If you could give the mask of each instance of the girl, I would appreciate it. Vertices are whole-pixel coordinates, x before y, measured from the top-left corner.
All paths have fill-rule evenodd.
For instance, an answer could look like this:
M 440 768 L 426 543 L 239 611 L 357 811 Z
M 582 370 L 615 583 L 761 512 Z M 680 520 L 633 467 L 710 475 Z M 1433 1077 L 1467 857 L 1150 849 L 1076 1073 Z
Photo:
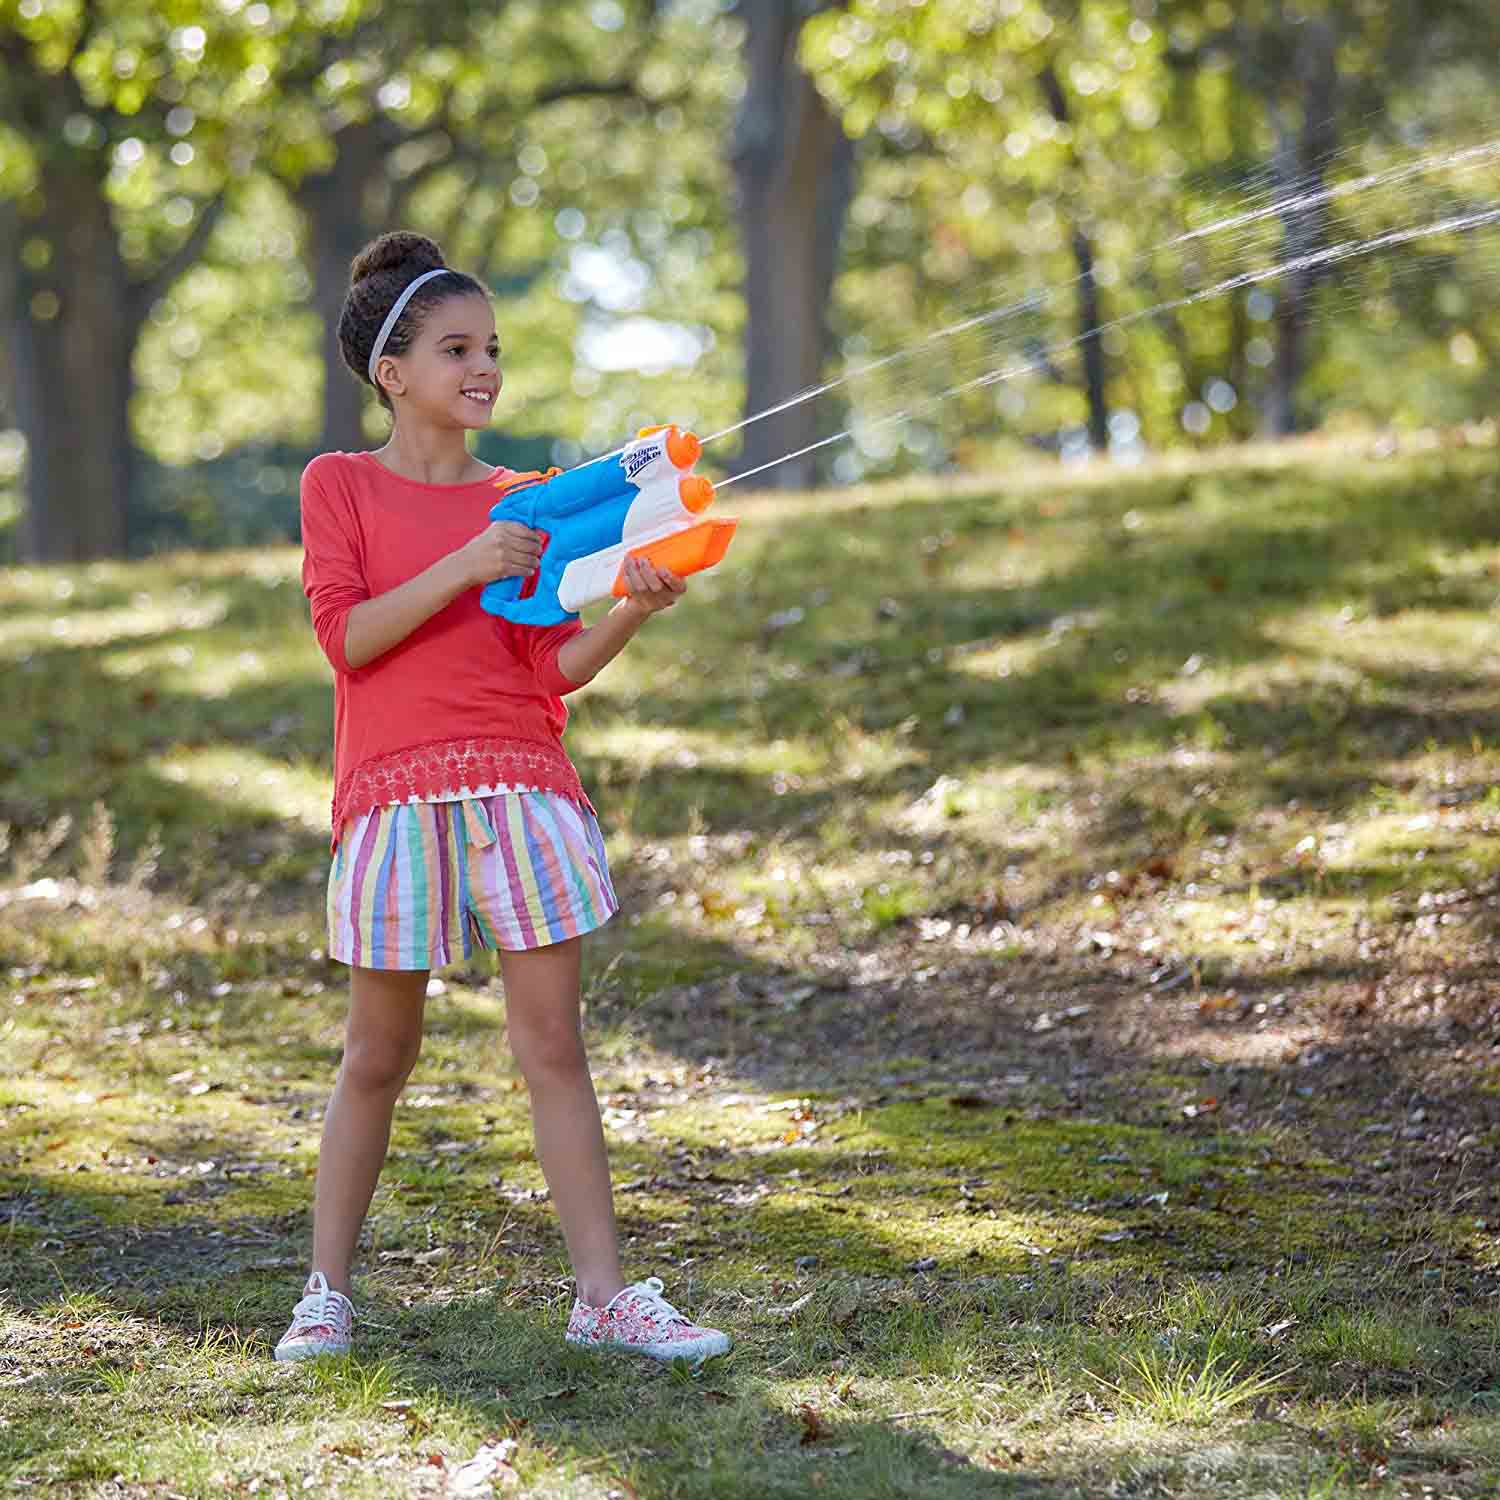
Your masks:
M 604 1135 L 580 1034 L 580 938 L 617 910 L 599 829 L 562 742 L 564 694 L 591 680 L 656 612 L 676 603 L 684 581 L 639 559 L 626 564 L 627 595 L 593 626 L 525 627 L 491 617 L 479 607 L 479 589 L 491 579 L 532 573 L 544 538 L 519 524 L 487 521 L 499 474 L 469 454 L 465 434 L 487 425 L 501 386 L 495 320 L 482 285 L 447 266 L 432 240 L 406 232 L 382 235 L 356 257 L 338 331 L 345 360 L 394 417 L 390 439 L 376 452 L 321 454 L 305 468 L 301 491 L 304 577 L 315 633 L 335 672 L 333 859 L 328 892 L 329 954 L 351 966 L 351 999 L 342 1064 L 327 1108 L 317 1173 L 311 1274 L 275 1355 L 280 1361 L 348 1351 L 353 1343 L 350 1261 L 387 1150 L 394 1105 L 419 1054 L 428 971 L 481 947 L 499 949 L 510 1043 L 529 1088 L 537 1152 L 563 1229 L 578 1292 L 565 1333 L 569 1344 L 699 1360 L 729 1348 L 723 1332 L 694 1325 L 663 1299 L 657 1277 L 626 1286 L 621 1273 Z

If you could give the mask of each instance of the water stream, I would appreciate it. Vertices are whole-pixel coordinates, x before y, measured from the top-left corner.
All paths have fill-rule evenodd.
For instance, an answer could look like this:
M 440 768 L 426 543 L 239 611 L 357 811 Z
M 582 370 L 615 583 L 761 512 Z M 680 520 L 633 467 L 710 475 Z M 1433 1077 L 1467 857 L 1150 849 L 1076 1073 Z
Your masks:
M 1318 270 L 1440 235 L 1469 233 L 1500 222 L 1500 207 L 1489 205 L 1443 216 L 1421 225 L 1340 241 L 1275 263 L 1226 276 L 1213 284 L 1114 318 L 1071 336 L 1038 343 L 1023 359 L 993 364 L 993 348 L 979 361 L 991 367 L 897 411 L 847 428 L 718 482 L 720 489 L 826 447 L 909 420 L 963 394 L 1036 372 L 1041 364 L 1093 338 L 1285 276 Z M 1188 230 L 1142 253 L 1137 263 L 1178 247 L 1227 236 L 1239 237 L 1238 251 L 1254 243 L 1244 232 L 1347 199 L 1399 187 L 1443 172 L 1468 173 L 1500 162 L 1499 138 L 1481 144 L 1432 152 L 1418 159 L 1331 185 L 1288 192 Z M 1077 279 L 1009 300 L 949 324 L 902 347 L 746 417 L 708 436 L 704 444 L 715 443 L 760 421 L 826 395 L 849 384 L 933 350 L 935 346 L 978 331 L 994 342 L 1013 334 L 1018 320 L 1034 316 L 1079 285 Z

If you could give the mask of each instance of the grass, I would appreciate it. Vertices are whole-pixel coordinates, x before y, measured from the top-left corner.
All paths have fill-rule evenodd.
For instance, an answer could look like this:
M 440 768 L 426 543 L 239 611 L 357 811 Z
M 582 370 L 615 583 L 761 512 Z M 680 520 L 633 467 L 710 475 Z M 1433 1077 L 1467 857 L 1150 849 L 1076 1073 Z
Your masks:
M 746 502 L 730 562 L 576 700 L 568 739 L 603 816 L 625 909 L 591 949 L 586 1013 L 631 1275 L 663 1274 L 673 1299 L 733 1331 L 735 1351 L 696 1373 L 580 1357 L 558 1337 L 570 1290 L 490 967 L 477 959 L 436 976 L 424 1056 L 402 1103 L 362 1250 L 358 1355 L 288 1370 L 269 1360 L 301 1273 L 321 1112 L 339 1055 L 344 977 L 321 956 L 330 698 L 289 549 L 7 573 L 0 602 L 0 1489 L 63 1496 L 517 1493 L 553 1497 L 1462 1496 L 1500 1495 L 1500 1051 L 1497 667 L 1500 467 L 1492 450 L 1419 449 L 1385 460 L 1300 446 L 1066 477 L 1055 469 Z

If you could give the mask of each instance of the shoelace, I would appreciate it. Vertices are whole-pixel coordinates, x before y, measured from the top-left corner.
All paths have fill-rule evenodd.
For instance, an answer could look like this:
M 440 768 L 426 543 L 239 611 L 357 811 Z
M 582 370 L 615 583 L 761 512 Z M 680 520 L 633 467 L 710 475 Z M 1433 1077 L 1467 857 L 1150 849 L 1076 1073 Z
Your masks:
M 626 1292 L 635 1292 L 637 1301 L 669 1325 L 674 1322 L 686 1325 L 690 1321 L 662 1296 L 665 1284 L 657 1277 L 653 1276 L 626 1288 Z
M 344 1295 L 330 1288 L 321 1273 L 315 1273 L 311 1279 L 314 1289 L 306 1294 L 294 1307 L 291 1336 L 297 1336 L 319 1328 L 325 1328 L 334 1333 L 339 1332 L 339 1304 L 343 1302 L 348 1308 L 351 1322 L 353 1313 L 352 1304 Z

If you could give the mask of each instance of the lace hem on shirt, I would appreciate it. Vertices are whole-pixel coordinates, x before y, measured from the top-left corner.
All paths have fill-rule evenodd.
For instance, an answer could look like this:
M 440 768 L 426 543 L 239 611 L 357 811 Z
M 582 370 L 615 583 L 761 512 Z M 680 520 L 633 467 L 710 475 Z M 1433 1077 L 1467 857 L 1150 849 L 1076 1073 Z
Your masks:
M 376 807 L 491 785 L 506 785 L 561 794 L 592 809 L 571 761 L 561 747 L 496 736 L 424 743 L 372 758 L 353 768 L 336 790 L 331 813 L 334 843 L 344 822 Z

